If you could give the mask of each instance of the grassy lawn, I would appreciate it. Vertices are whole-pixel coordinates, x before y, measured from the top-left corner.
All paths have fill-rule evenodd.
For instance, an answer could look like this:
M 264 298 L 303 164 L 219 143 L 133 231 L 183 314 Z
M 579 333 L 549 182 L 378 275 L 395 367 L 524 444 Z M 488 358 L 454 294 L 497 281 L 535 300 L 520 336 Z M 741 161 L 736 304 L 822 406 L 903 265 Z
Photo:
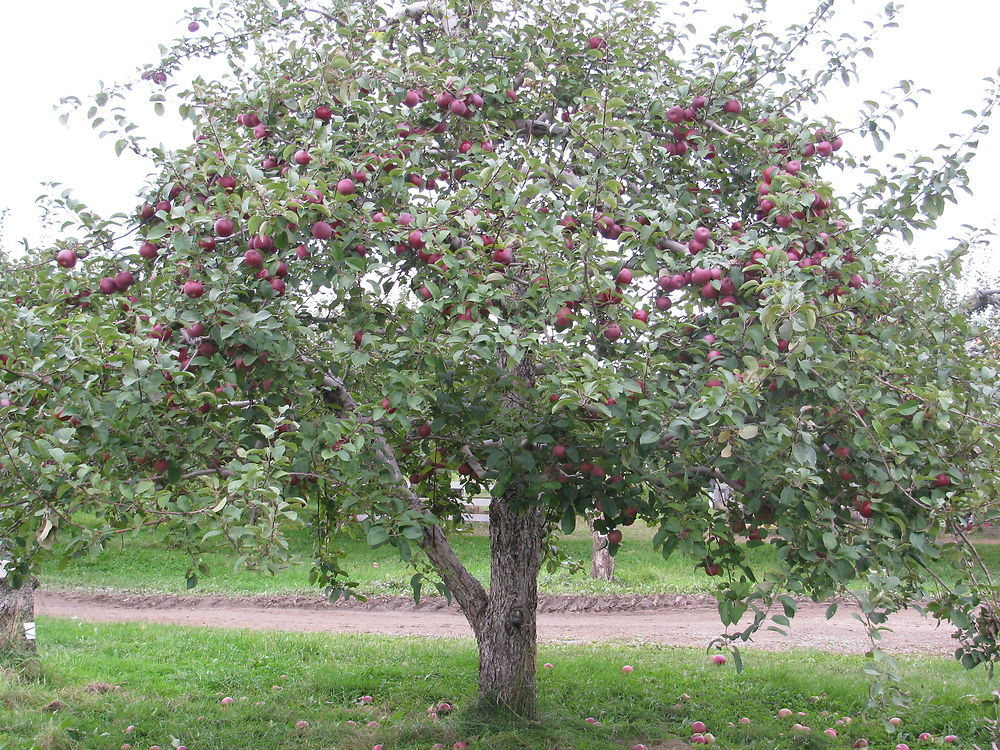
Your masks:
M 650 545 L 654 530 L 637 525 L 625 529 L 625 539 L 617 559 L 616 580 L 610 583 L 589 578 L 591 537 L 585 530 L 561 539 L 561 544 L 571 558 L 584 564 L 586 570 L 572 575 L 566 568 L 550 573 L 543 570 L 538 581 L 543 594 L 614 594 L 699 593 L 712 591 L 717 581 L 705 575 L 694 559 L 677 552 L 665 561 Z M 126 540 L 98 556 L 75 559 L 62 570 L 54 559 L 44 564 L 40 577 L 47 588 L 115 588 L 151 592 L 186 592 L 184 573 L 191 561 L 180 552 L 163 544 L 161 533 L 149 532 Z M 233 571 L 233 552 L 221 549 L 204 557 L 210 568 L 210 575 L 202 578 L 193 593 L 224 593 L 255 594 L 318 591 L 308 583 L 311 548 L 308 529 L 299 530 L 291 539 L 296 562 L 273 577 L 246 570 Z M 365 542 L 344 537 L 343 543 L 349 554 L 348 566 L 365 594 L 410 595 L 411 568 L 401 561 L 390 546 L 372 550 Z M 486 583 L 489 577 L 489 538 L 485 527 L 478 524 L 472 531 L 451 536 L 457 553 L 474 575 Z M 767 545 L 749 551 L 752 565 L 759 571 L 773 565 L 773 550 Z M 1000 545 L 981 544 L 978 550 L 994 572 L 1000 572 Z M 955 578 L 955 572 L 944 564 L 938 567 L 945 578 Z
M 614 644 L 541 647 L 538 661 L 554 665 L 539 672 L 541 724 L 483 724 L 469 708 L 474 698 L 476 659 L 474 643 L 464 640 L 232 631 L 131 624 L 98 625 L 43 618 L 39 626 L 43 680 L 23 682 L 0 670 L 0 750 L 119 749 L 124 742 L 143 750 L 155 744 L 167 750 L 182 743 L 193 750 L 225 750 L 287 748 L 369 750 L 378 742 L 388 750 L 428 750 L 437 743 L 469 742 L 472 750 L 631 748 L 640 741 L 652 749 L 662 740 L 689 736 L 692 721 L 704 721 L 722 748 L 849 748 L 862 736 L 875 748 L 892 748 L 905 741 L 914 748 L 944 745 L 915 739 L 920 732 L 959 735 L 958 748 L 989 747 L 986 721 L 993 708 L 970 700 L 995 688 L 980 670 L 968 672 L 947 659 L 912 659 L 901 664 L 914 705 L 895 713 L 903 720 L 897 732 L 890 734 L 878 716 L 862 714 L 867 688 L 858 657 L 803 651 L 784 654 L 748 653 L 746 672 L 711 665 L 704 652 L 692 649 Z M 433 721 L 426 708 L 441 701 L 453 702 L 456 712 Z M 807 714 L 779 720 L 775 713 L 784 707 Z M 791 731 L 795 721 L 813 728 L 807 736 Z M 55 713 L 44 708 L 55 698 L 65 705 Z M 829 726 L 841 731 L 836 740 L 823 735 Z M 833 723 L 842 716 L 854 717 L 849 727 Z M 625 663 L 636 667 L 631 675 L 620 671 Z M 363 695 L 374 698 L 370 706 L 358 702 Z M 97 682 L 117 687 L 102 693 Z M 230 706 L 219 703 L 226 695 L 235 699 Z

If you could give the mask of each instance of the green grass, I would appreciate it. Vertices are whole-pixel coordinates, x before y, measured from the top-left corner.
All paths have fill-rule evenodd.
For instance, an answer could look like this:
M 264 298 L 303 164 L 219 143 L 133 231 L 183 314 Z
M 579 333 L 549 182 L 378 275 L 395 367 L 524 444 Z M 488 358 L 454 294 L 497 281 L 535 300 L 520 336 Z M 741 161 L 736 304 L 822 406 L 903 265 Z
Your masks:
M 34 683 L 0 671 L 0 750 L 100 750 L 120 747 L 124 741 L 144 750 L 155 743 L 168 750 L 175 739 L 193 750 L 259 750 L 292 748 L 366 750 L 381 742 L 387 750 L 428 750 L 433 744 L 469 740 L 473 750 L 630 748 L 639 741 L 653 749 L 660 740 L 689 735 L 691 721 L 704 720 L 724 748 L 848 748 L 861 736 L 871 741 L 873 748 L 894 748 L 897 742 L 911 742 L 914 748 L 934 745 L 914 741 L 919 732 L 960 735 L 958 747 L 989 746 L 985 721 L 992 707 L 969 700 L 992 689 L 982 671 L 965 672 L 951 660 L 925 658 L 902 661 L 904 680 L 914 699 L 912 708 L 897 711 L 903 721 L 898 734 L 888 735 L 878 715 L 862 715 L 867 692 L 858 657 L 803 651 L 784 654 L 748 653 L 746 672 L 710 665 L 703 651 L 646 645 L 542 646 L 538 661 L 555 665 L 539 672 L 540 723 L 483 723 L 470 708 L 475 697 L 476 653 L 472 640 L 228 631 L 134 624 L 96 625 L 42 617 L 39 629 L 43 679 Z M 428 717 L 426 707 L 447 699 L 459 710 L 435 722 Z M 855 719 L 836 741 L 821 734 L 840 715 Z M 808 712 L 806 716 L 779 721 L 774 714 L 782 707 Z M 790 728 L 796 720 L 813 728 L 810 735 L 796 738 Z M 106 682 L 119 688 L 102 694 L 87 687 Z M 65 705 L 57 713 L 44 709 L 56 697 Z M 362 695 L 374 696 L 372 706 L 358 704 Z M 624 663 L 635 665 L 633 675 L 619 671 Z M 236 699 L 230 707 L 219 704 L 224 695 Z M 294 729 L 297 720 L 309 721 L 308 729 Z M 373 719 L 381 724 L 375 730 L 363 726 Z M 585 723 L 587 716 L 599 719 L 600 726 Z M 749 725 L 726 726 L 750 717 Z
M 553 573 L 541 572 L 539 583 L 542 594 L 614 594 L 703 593 L 713 591 L 717 581 L 705 575 L 692 558 L 677 552 L 665 561 L 650 545 L 654 530 L 636 525 L 628 528 L 617 561 L 615 582 L 597 581 L 589 577 L 591 546 L 590 533 L 578 531 L 560 542 L 571 558 L 584 564 L 584 571 L 572 575 L 565 567 Z M 55 560 L 46 561 L 41 570 L 40 578 L 48 588 L 112 588 L 145 592 L 186 592 L 185 573 L 191 559 L 165 544 L 161 533 L 147 532 L 124 541 L 95 557 L 77 558 L 61 569 Z M 243 594 L 298 593 L 317 590 L 308 584 L 311 548 L 308 530 L 300 529 L 290 538 L 295 564 L 273 576 L 243 569 L 233 571 L 234 553 L 223 549 L 203 556 L 211 575 L 202 578 L 193 593 L 228 593 Z M 345 537 L 341 540 L 348 554 L 347 565 L 364 594 L 383 594 L 409 595 L 412 569 L 398 558 L 391 546 L 373 550 L 363 541 Z M 489 538 L 483 525 L 472 531 L 451 536 L 456 552 L 476 577 L 486 583 L 489 578 Z M 750 564 L 759 572 L 774 566 L 773 550 L 767 545 L 748 550 Z M 1000 545 L 981 544 L 978 548 L 988 567 L 1000 573 Z M 955 578 L 955 572 L 942 564 L 938 570 L 947 578 Z

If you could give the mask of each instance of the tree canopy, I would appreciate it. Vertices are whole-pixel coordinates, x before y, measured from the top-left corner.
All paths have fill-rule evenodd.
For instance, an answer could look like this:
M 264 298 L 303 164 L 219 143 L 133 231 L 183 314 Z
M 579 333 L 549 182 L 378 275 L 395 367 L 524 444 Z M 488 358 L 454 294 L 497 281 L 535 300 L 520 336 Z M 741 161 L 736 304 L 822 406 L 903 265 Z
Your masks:
M 655 546 L 690 553 L 718 583 L 719 613 L 734 643 L 768 621 L 783 627 L 799 595 L 826 599 L 860 578 L 863 608 L 875 635 L 886 613 L 935 590 L 928 609 L 959 627 L 958 656 L 969 667 L 996 657 L 996 594 L 971 545 L 945 549 L 942 534 L 965 536 L 960 521 L 973 507 L 995 513 L 999 416 L 996 368 L 969 349 L 977 330 L 943 300 L 947 264 L 902 269 L 882 240 L 927 228 L 966 184 L 973 136 L 872 176 L 852 194 L 837 195 L 825 177 L 836 165 L 859 166 L 865 147 L 881 148 L 908 86 L 875 103 L 851 126 L 812 116 L 826 86 L 854 80 L 876 24 L 861 39 L 831 32 L 832 3 L 820 3 L 808 19 L 778 35 L 757 22 L 758 5 L 708 37 L 694 37 L 688 2 L 673 16 L 652 2 L 505 4 L 416 3 L 396 12 L 376 2 L 260 0 L 195 11 L 192 32 L 142 73 L 157 112 L 174 105 L 194 130 L 191 146 L 171 153 L 142 141 L 120 101 L 135 82 L 97 93 L 87 115 L 117 146 L 150 157 L 155 176 L 134 210 L 102 219 L 67 193 L 51 198 L 69 217 L 55 246 L 2 257 L 5 284 L 0 293 L 0 535 L 12 539 L 18 575 L 59 535 L 78 554 L 145 525 L 167 529 L 191 554 L 190 584 L 197 584 L 200 552 L 225 542 L 243 562 L 268 568 L 286 561 L 285 528 L 306 521 L 319 529 L 315 580 L 337 594 L 351 591 L 349 571 L 329 531 L 347 524 L 413 561 L 415 594 L 426 580 L 456 597 L 476 630 L 484 660 L 516 658 L 490 641 L 523 626 L 533 656 L 535 577 L 544 554 L 558 555 L 558 536 L 596 506 L 613 551 L 628 547 L 621 529 L 637 521 L 656 526 Z M 468 574 L 446 540 L 462 501 L 455 479 L 492 494 L 494 569 L 489 591 Z M 226 60 L 229 76 L 174 85 L 181 72 L 210 56 Z M 772 543 L 780 568 L 766 575 L 747 566 L 746 548 Z M 953 553 L 963 582 L 931 581 L 929 561 Z M 820 70 L 796 73 L 797 52 L 808 44 L 828 51 Z M 504 691 L 481 676 L 483 692 L 530 711 L 533 699 Z M 969 131 L 983 134 L 997 94 L 994 89 Z M 708 501 L 717 485 L 728 487 L 725 508 Z

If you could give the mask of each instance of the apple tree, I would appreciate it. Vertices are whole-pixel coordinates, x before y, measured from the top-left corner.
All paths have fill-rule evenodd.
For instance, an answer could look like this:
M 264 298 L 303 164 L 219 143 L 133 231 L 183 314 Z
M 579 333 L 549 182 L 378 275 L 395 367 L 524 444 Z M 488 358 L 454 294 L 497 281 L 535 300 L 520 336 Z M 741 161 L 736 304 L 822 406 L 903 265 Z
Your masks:
M 305 521 L 318 529 L 314 580 L 339 596 L 354 589 L 333 528 L 358 526 L 373 546 L 390 545 L 414 565 L 414 594 L 430 585 L 458 601 L 479 642 L 482 699 L 525 715 L 535 712 L 537 575 L 560 538 L 589 513 L 615 553 L 628 546 L 628 525 L 651 524 L 662 553 L 685 552 L 716 582 L 726 644 L 748 639 L 763 623 L 788 624 L 798 596 L 822 599 L 855 587 L 874 636 L 888 613 L 933 591 L 928 610 L 958 625 L 957 656 L 969 667 L 996 657 L 997 600 L 973 547 L 943 544 L 969 506 L 996 507 L 997 372 L 968 353 L 974 328 L 942 302 L 941 267 L 901 270 L 884 241 L 929 227 L 965 182 L 975 139 L 961 138 L 929 156 L 868 173 L 854 194 L 837 195 L 823 175 L 881 146 L 902 99 L 875 103 L 852 125 L 814 116 L 824 88 L 855 79 L 870 37 L 836 33 L 829 1 L 780 34 L 757 21 L 758 3 L 710 36 L 695 35 L 689 2 L 672 14 L 647 0 L 536 4 L 418 2 L 398 10 L 360 0 L 224 2 L 192 12 L 190 31 L 135 81 L 100 91 L 86 114 L 118 151 L 149 157 L 153 174 L 135 209 L 101 218 L 68 193 L 50 192 L 47 208 L 65 219 L 52 246 L 4 256 L 0 308 L 0 536 L 11 540 L 11 569 L 22 579 L 57 536 L 72 555 L 147 526 L 166 530 L 191 555 L 190 584 L 204 573 L 199 554 L 222 543 L 244 564 L 271 571 L 288 559 L 284 530 Z M 469 573 L 448 541 L 462 505 L 451 479 L 490 494 L 491 575 L 485 584 Z M 172 152 L 144 141 L 122 102 L 145 86 L 157 113 L 174 107 L 194 131 L 190 146 Z M 779 566 L 766 574 L 747 565 L 746 549 L 771 543 Z M 819 70 L 800 72 L 798 53 L 811 45 L 826 51 Z M 930 564 L 949 555 L 963 574 L 942 578 Z M 997 93 L 993 90 L 971 132 L 983 133 Z

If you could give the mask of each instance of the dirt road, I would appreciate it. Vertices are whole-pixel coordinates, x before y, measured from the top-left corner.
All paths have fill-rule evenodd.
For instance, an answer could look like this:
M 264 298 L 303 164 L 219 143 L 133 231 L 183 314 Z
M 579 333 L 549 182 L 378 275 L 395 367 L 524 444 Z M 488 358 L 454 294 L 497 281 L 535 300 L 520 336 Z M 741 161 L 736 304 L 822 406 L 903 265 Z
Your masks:
M 471 637 L 472 632 L 458 609 L 437 598 L 428 598 L 415 607 L 412 600 L 396 597 L 377 597 L 364 604 L 331 603 L 317 596 L 275 596 L 247 597 L 42 591 L 35 592 L 37 614 L 99 622 L 139 621 L 166 624 L 304 632 L 365 633 L 405 636 Z M 664 595 L 611 597 L 551 596 L 541 597 L 538 630 L 540 641 L 576 643 L 609 640 L 658 643 L 701 647 L 723 630 L 711 596 Z M 857 654 L 870 648 L 861 623 L 851 616 L 858 610 L 844 603 L 831 620 L 825 619 L 826 604 L 801 603 L 787 636 L 764 630 L 753 640 L 757 648 L 775 650 L 803 647 Z M 952 628 L 907 609 L 889 619 L 893 631 L 882 638 L 887 652 L 951 654 L 957 644 L 951 636 Z

